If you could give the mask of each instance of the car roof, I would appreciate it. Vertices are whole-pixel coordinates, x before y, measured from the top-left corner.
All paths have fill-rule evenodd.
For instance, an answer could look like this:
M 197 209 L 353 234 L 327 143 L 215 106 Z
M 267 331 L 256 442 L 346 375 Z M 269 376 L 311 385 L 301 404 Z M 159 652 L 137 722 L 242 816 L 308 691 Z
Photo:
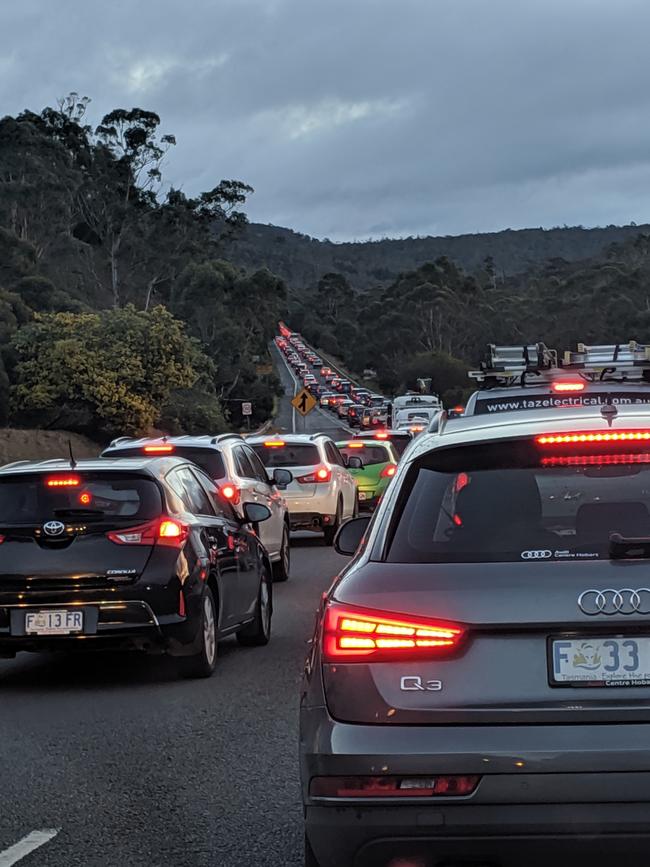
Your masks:
M 226 441 L 234 439 L 243 441 L 243 437 L 234 433 L 227 433 L 215 435 L 186 435 L 159 437 L 147 437 L 137 438 L 121 437 L 112 441 L 104 451 L 118 451 L 122 449 L 143 448 L 148 445 L 162 445 L 167 444 L 179 447 L 210 448 L 217 448 Z
M 631 406 L 618 406 L 612 420 L 597 407 L 576 407 L 551 410 L 536 410 L 490 415 L 460 416 L 449 420 L 442 419 L 438 431 L 422 433 L 409 451 L 409 461 L 433 450 L 459 445 L 470 445 L 475 443 L 523 437 L 530 437 L 543 433 L 576 432 L 586 430 L 604 432 L 626 429 L 650 428 L 650 406 L 635 405 Z
M 172 467 L 187 465 L 187 461 L 181 458 L 171 456 L 157 457 L 99 458 L 76 461 L 73 467 L 69 458 L 53 459 L 41 461 L 17 461 L 0 467 L 0 476 L 21 475 L 32 475 L 51 472 L 51 473 L 104 472 L 145 472 L 157 477 L 163 477 Z
M 264 435 L 258 435 L 245 438 L 249 444 L 262 444 L 265 442 L 273 440 L 280 440 L 288 444 L 301 443 L 314 443 L 318 440 L 323 439 L 331 439 L 327 434 L 321 433 L 306 434 L 280 433 L 271 433 Z

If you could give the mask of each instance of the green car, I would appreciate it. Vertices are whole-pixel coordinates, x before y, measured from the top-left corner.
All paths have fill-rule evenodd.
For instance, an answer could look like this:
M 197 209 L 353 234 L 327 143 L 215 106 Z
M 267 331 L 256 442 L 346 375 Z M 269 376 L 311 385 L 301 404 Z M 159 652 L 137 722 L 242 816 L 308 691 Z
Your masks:
M 359 506 L 361 510 L 374 510 L 396 471 L 398 458 L 391 442 L 379 442 L 375 439 L 368 438 L 338 442 L 337 446 L 350 473 L 356 482 L 358 490 Z M 358 458 L 361 462 L 361 467 L 349 466 L 350 458 Z

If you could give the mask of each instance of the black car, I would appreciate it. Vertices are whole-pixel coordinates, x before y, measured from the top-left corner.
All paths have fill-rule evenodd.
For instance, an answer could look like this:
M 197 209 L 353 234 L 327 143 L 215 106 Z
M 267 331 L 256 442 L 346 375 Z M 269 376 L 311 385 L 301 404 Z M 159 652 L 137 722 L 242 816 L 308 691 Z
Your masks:
M 259 504 L 246 504 L 243 518 L 238 518 L 207 475 L 196 466 L 179 457 L 101 459 L 72 463 L 67 461 L 21 462 L 0 469 L 0 657 L 13 658 L 18 651 L 51 651 L 63 649 L 132 649 L 178 656 L 184 674 L 191 677 L 209 677 L 215 668 L 218 639 L 234 632 L 242 645 L 263 645 L 269 642 L 272 610 L 271 566 L 267 554 L 250 525 L 268 519 L 269 509 Z

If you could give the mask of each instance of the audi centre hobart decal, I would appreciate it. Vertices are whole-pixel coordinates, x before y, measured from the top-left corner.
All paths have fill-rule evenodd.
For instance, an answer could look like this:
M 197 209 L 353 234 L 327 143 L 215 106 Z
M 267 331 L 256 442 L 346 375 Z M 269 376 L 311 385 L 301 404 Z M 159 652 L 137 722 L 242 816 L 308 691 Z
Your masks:
M 545 548 L 540 550 L 527 550 L 520 553 L 521 559 L 526 561 L 556 559 L 597 559 L 601 556 L 596 552 L 574 552 L 567 549 L 563 550 L 558 550 L 552 551 Z
M 587 393 L 575 395 L 533 394 L 504 398 L 488 398 L 478 397 L 474 412 L 476 414 L 485 414 L 523 410 L 527 410 L 585 406 L 596 407 L 606 404 L 610 401 L 614 405 L 625 406 L 639 404 L 650 405 L 650 395 L 646 392 L 628 392 L 623 394 Z
M 631 589 L 625 588 L 617 590 L 608 588 L 603 590 L 589 589 L 580 594 L 578 598 L 578 605 L 582 612 L 591 616 L 600 614 L 607 615 L 621 614 L 626 615 L 650 615 L 650 589 L 646 588 Z

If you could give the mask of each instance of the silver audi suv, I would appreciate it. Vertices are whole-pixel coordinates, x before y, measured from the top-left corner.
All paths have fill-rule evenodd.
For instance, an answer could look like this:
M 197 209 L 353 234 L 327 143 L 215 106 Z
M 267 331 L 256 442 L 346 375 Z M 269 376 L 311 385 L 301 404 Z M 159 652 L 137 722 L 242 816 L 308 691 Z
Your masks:
M 650 409 L 644 406 L 605 406 L 443 419 L 436 434 L 424 434 L 410 447 L 374 517 L 351 520 L 337 534 L 338 551 L 354 555 L 323 599 L 305 672 L 301 702 L 301 771 L 306 823 L 305 863 L 308 867 L 477 865 L 648 864 L 650 844 Z

